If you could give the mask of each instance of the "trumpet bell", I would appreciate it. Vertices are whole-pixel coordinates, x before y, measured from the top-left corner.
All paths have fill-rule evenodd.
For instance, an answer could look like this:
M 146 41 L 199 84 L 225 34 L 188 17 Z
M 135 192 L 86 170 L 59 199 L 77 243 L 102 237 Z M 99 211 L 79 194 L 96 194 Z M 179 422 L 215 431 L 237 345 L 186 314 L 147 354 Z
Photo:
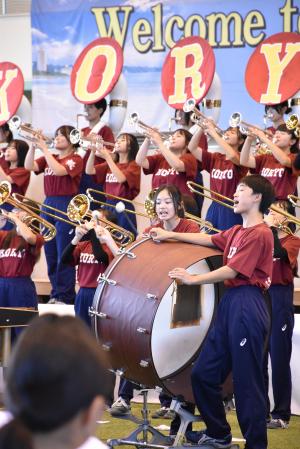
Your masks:
M 300 127 L 299 116 L 296 114 L 291 114 L 288 118 L 286 122 L 286 125 L 287 129 L 292 130 L 294 131 L 294 135 L 298 138 L 300 138 Z
M 12 132 L 19 130 L 21 125 L 21 119 L 18 115 L 14 115 L 8 122 L 9 128 Z
M 81 135 L 79 129 L 75 128 L 70 132 L 70 134 L 69 139 L 70 137 L 70 142 L 74 145 L 79 143 L 81 138 Z
M 191 97 L 192 98 L 187 99 L 183 106 L 183 111 L 187 113 L 192 111 L 195 107 L 196 105 L 196 101 L 195 99 Z
M 241 113 L 237 112 L 235 112 L 230 116 L 229 121 L 229 125 L 234 128 L 239 126 L 242 120 L 242 116 Z

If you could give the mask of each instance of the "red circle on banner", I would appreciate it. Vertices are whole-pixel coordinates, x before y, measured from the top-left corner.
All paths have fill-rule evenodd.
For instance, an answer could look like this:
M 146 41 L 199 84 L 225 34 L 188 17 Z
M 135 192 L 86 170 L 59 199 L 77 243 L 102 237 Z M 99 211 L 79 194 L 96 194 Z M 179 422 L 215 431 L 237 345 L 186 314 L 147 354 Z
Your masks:
M 188 98 L 193 97 L 198 104 L 205 96 L 212 82 L 215 70 L 215 58 L 213 50 L 207 41 L 200 37 L 192 36 L 180 40 L 176 44 L 169 52 L 164 62 L 161 77 L 161 87 L 163 96 L 166 102 L 172 107 L 176 109 L 182 109 L 185 102 Z
M 275 104 L 280 103 L 292 97 L 300 89 L 300 79 L 298 75 L 300 66 L 300 35 L 296 33 L 281 32 L 273 35 L 261 42 L 252 54 L 248 62 L 245 73 L 245 82 L 247 90 L 251 97 L 256 101 L 263 104 Z M 290 54 L 291 60 L 287 60 Z M 294 47 L 295 53 L 291 52 Z M 288 44 L 296 44 L 296 46 L 290 45 Z
M 74 97 L 80 102 L 86 104 L 94 103 L 105 97 L 113 88 L 117 82 L 121 73 L 123 66 L 123 54 L 122 49 L 115 39 L 109 38 L 98 38 L 90 43 L 80 54 L 76 60 L 73 67 L 70 80 L 71 84 L 71 90 Z
M 0 62 L 0 87 L 6 95 L 1 97 L 3 98 L 0 102 L 0 126 L 7 122 L 16 112 L 21 102 L 24 91 L 24 80 L 23 75 L 21 70 L 18 66 L 11 62 Z

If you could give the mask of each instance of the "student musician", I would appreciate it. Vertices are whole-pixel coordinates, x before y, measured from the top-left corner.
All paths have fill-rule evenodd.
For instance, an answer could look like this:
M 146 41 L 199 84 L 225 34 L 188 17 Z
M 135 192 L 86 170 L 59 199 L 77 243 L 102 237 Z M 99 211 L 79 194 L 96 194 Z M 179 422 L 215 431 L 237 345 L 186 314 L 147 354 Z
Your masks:
M 24 168 L 24 164 L 25 158 L 29 149 L 28 145 L 25 141 L 17 139 L 12 139 L 8 145 L 5 151 L 4 158 L 5 162 L 5 166 L 0 165 L 0 181 L 8 181 L 11 185 L 11 193 L 18 193 L 24 196 L 29 185 L 30 177 L 30 171 Z M 12 210 L 12 206 L 9 204 L 4 204 L 0 207 L 8 211 Z M 3 229 L 12 229 L 11 223 L 7 223 Z
M 101 120 L 107 108 L 107 102 L 105 98 L 104 98 L 95 103 L 87 104 L 84 105 L 84 110 L 86 115 L 86 119 L 88 122 L 88 126 L 81 129 L 83 137 L 93 134 L 100 136 L 105 142 L 109 142 L 113 144 L 115 140 L 113 133 L 110 127 L 102 120 Z M 85 193 L 88 188 L 92 188 L 102 190 L 101 186 L 97 185 L 90 175 L 86 174 L 85 171 L 86 164 L 91 150 L 87 149 L 84 153 L 83 158 L 83 171 L 80 183 L 79 193 Z M 96 152 L 95 161 L 95 165 L 105 162 Z M 91 203 L 91 210 L 97 208 L 97 206 Z M 101 201 L 105 201 L 105 197 L 101 195 Z
M 36 309 L 38 304 L 35 286 L 31 278 L 34 267 L 40 256 L 41 249 L 44 244 L 44 239 L 41 235 L 33 233 L 31 229 L 22 221 L 26 213 L 22 211 L 13 210 L 12 212 L 3 212 L 4 216 L 14 223 L 15 228 L 11 230 L 0 230 L 0 306 L 12 308 L 17 307 L 33 308 Z M 18 329 L 13 329 L 13 336 L 18 335 Z
M 95 175 L 94 177 L 98 185 L 97 188 L 98 190 L 103 183 L 103 191 L 108 194 L 124 198 L 124 204 L 125 208 L 134 211 L 134 205 L 130 202 L 139 194 L 140 188 L 140 169 L 136 163 L 135 159 L 138 149 L 138 143 L 135 135 L 124 133 L 119 135 L 115 143 L 114 154 L 104 147 L 102 150 L 96 150 L 93 146 L 86 165 L 86 173 L 90 175 Z M 136 217 L 134 213 L 123 212 L 117 205 L 119 200 L 107 196 L 106 201 L 108 205 L 112 205 L 114 209 L 118 212 L 117 217 L 117 224 L 135 234 L 137 234 L 137 228 Z M 95 166 L 94 163 L 96 151 L 106 161 Z
M 240 151 L 246 137 L 240 132 L 239 128 L 230 127 L 225 131 L 222 137 L 216 129 L 216 124 L 210 119 L 204 122 L 203 125 L 206 133 L 211 136 L 220 147 L 224 150 L 224 154 L 219 152 L 209 152 L 204 150 L 198 146 L 199 136 L 204 131 L 200 127 L 189 144 L 189 149 L 194 156 L 202 163 L 202 169 L 207 171 L 210 175 L 210 189 L 228 198 L 232 199 L 241 178 L 246 175 L 247 169 L 240 166 Z M 227 207 L 213 200 L 220 200 L 232 207 L 232 203 L 211 193 L 212 201 L 207 211 L 206 220 L 212 223 L 215 228 L 222 230 L 228 229 L 234 225 L 242 223 L 242 218 L 239 214 L 235 214 L 231 207 Z
M 260 174 L 270 180 L 274 187 L 276 199 L 286 199 L 289 194 L 294 194 L 296 188 L 298 176 L 297 172 L 293 167 L 298 151 L 298 140 L 295 136 L 293 130 L 289 130 L 285 125 L 280 125 L 277 129 L 272 140 L 267 137 L 264 131 L 258 129 L 253 127 L 248 128 L 251 134 L 247 137 L 242 149 L 240 159 L 241 165 L 250 168 L 252 173 Z M 251 146 L 256 136 L 271 150 L 272 154 L 265 154 L 254 156 L 251 152 Z
M 296 228 L 295 223 L 290 222 L 284 215 L 276 211 L 270 209 L 269 214 L 265 216 L 265 221 L 271 228 L 275 237 L 272 283 L 269 290 L 272 302 L 272 325 L 269 349 L 272 371 L 272 382 L 274 402 L 274 406 L 267 423 L 268 429 L 283 429 L 288 427 L 291 414 L 291 401 L 292 385 L 290 363 L 292 348 L 292 339 L 294 323 L 294 313 L 293 304 L 294 286 L 293 281 L 295 276 L 297 276 L 297 259 L 300 247 L 300 239 L 292 234 Z M 293 206 L 286 200 L 279 200 L 274 203 L 277 208 L 291 215 L 293 212 Z M 268 416 L 270 412 L 270 404 L 268 400 Z M 268 373 L 266 373 L 266 379 L 268 382 Z
M 6 123 L 0 126 L 0 167 L 5 168 L 8 166 L 7 162 L 5 160 L 5 151 L 8 145 L 11 141 L 13 139 L 13 135 L 7 123 Z
M 37 143 L 32 145 L 26 157 L 25 163 L 25 167 L 29 170 L 33 171 L 37 174 L 44 173 L 44 187 L 46 198 L 44 204 L 54 208 L 59 211 L 67 212 L 67 207 L 72 197 L 78 193 L 80 179 L 82 171 L 83 165 L 81 157 L 75 153 L 77 145 L 73 145 L 70 141 L 70 132 L 75 128 L 65 125 L 58 128 L 55 134 L 55 148 L 59 154 L 53 155 L 50 150 L 42 139 L 38 140 Z M 45 214 L 45 218 L 50 222 L 55 225 L 57 232 L 56 238 L 45 244 L 45 253 L 47 262 L 49 279 L 52 287 L 50 302 L 74 303 L 75 295 L 75 269 L 64 265 L 60 262 L 63 250 L 72 239 L 74 230 L 72 226 L 63 222 L 58 219 L 50 217 Z M 34 161 L 35 149 L 38 148 L 43 152 L 43 156 Z M 55 213 L 59 217 L 59 213 L 45 208 L 45 212 Z
M 80 289 L 77 294 L 75 300 L 75 314 L 84 320 L 91 327 L 91 319 L 89 313 L 89 309 L 92 305 L 95 292 L 98 285 L 100 275 L 103 274 L 108 265 L 117 253 L 119 249 L 108 230 L 99 224 L 97 216 L 95 215 L 90 222 L 86 222 L 76 227 L 74 237 L 70 243 L 65 249 L 62 256 L 62 263 L 78 267 L 77 276 Z M 101 214 L 101 212 L 94 211 L 93 214 Z M 86 240 L 82 241 L 83 236 L 86 236 Z
M 289 101 L 285 101 L 283 102 L 278 104 L 270 105 L 265 105 L 265 118 L 271 121 L 272 125 L 266 128 L 268 129 L 265 129 L 274 135 L 276 131 L 280 125 L 284 125 L 285 123 L 284 115 L 292 112 L 292 108 L 289 107 L 288 102 Z
M 169 147 L 164 143 L 160 134 L 154 130 L 148 130 L 148 135 L 140 148 L 136 157 L 137 164 L 142 167 L 145 174 L 153 174 L 152 181 L 152 189 L 159 187 L 163 184 L 172 184 L 178 187 L 181 193 L 193 196 L 185 183 L 189 180 L 195 180 L 197 172 L 197 162 L 193 155 L 188 150 L 188 145 L 192 136 L 186 129 L 179 129 L 172 134 Z M 159 149 L 159 154 L 147 156 L 150 142 L 150 138 Z
M 227 421 L 222 400 L 221 386 L 232 369 L 237 415 L 242 433 L 246 441 L 246 447 L 250 449 L 267 449 L 266 410 L 266 395 L 264 379 L 264 365 L 265 353 L 264 348 L 271 324 L 267 298 L 265 293 L 271 283 L 274 241 L 272 232 L 263 221 L 263 216 L 274 200 L 274 190 L 272 184 L 265 178 L 259 175 L 251 175 L 241 179 L 234 196 L 234 210 L 243 216 L 243 225 L 238 225 L 214 235 L 181 233 L 172 232 L 157 228 L 150 231 L 154 240 L 162 241 L 168 239 L 218 248 L 224 252 L 222 267 L 208 273 L 191 275 L 184 268 L 174 268 L 168 275 L 177 282 L 189 285 L 223 282 L 228 288 L 220 302 L 215 320 L 206 337 L 198 358 L 193 366 L 192 377 L 192 385 L 196 403 L 207 429 L 194 434 L 199 448 L 230 449 L 232 437 L 230 426 Z

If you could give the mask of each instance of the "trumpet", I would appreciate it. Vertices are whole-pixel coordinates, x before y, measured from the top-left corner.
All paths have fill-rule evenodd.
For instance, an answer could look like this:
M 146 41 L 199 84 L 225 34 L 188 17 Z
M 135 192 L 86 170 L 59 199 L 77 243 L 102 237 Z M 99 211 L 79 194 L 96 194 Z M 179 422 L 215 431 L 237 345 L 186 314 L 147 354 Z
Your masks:
M 286 125 L 287 129 L 292 130 L 294 131 L 294 135 L 298 138 L 300 138 L 300 127 L 299 116 L 296 114 L 290 114 L 286 122 Z
M 135 113 L 131 113 L 128 121 L 131 126 L 135 126 L 137 132 L 139 132 L 144 135 L 148 136 L 150 132 L 155 132 L 159 134 L 163 141 L 169 141 L 170 137 L 171 137 L 172 133 L 168 132 L 169 133 L 163 133 L 156 130 L 155 128 L 148 125 L 142 121 L 140 119 L 138 113 L 134 112 Z
M 191 97 L 191 98 L 187 99 L 183 106 L 183 111 L 187 113 L 192 112 L 194 113 L 191 116 L 191 121 L 192 121 L 202 127 L 205 121 L 209 121 L 212 122 L 212 120 L 210 119 L 198 109 L 197 108 L 195 99 Z M 221 128 L 214 124 L 215 126 L 215 130 L 220 136 L 224 138 L 224 132 Z
M 97 148 L 95 149 L 100 149 L 104 146 L 109 147 L 114 147 L 115 145 L 114 143 L 108 142 L 103 140 L 101 136 L 97 135 L 81 136 L 81 132 L 79 129 L 75 128 L 70 132 L 70 141 L 73 145 L 78 144 L 82 148 L 87 151 L 88 147 L 93 146 Z
M 20 116 L 14 115 L 8 122 L 10 130 L 13 132 L 18 131 L 19 136 L 27 140 L 28 141 L 36 143 L 39 140 L 44 140 L 47 145 L 52 146 L 54 145 L 54 139 L 49 138 L 45 135 L 39 130 L 32 128 L 30 124 L 26 124 L 22 123 Z
M 234 112 L 230 117 L 229 121 L 229 125 L 234 128 L 239 127 L 242 133 L 247 135 L 251 135 L 251 133 L 248 128 L 252 128 L 256 130 L 261 131 L 268 136 L 268 132 L 259 127 L 242 120 L 242 114 L 239 112 Z
M 2 181 L 0 184 L 0 205 L 5 203 L 10 204 L 14 207 L 22 210 L 28 214 L 21 220 L 36 234 L 41 234 L 46 242 L 50 241 L 54 238 L 56 234 L 56 227 L 32 211 L 30 205 L 26 205 L 19 201 L 14 198 L 14 194 L 11 196 L 11 187 L 10 183 L 6 181 Z
M 43 214 L 56 219 L 72 226 L 75 226 L 82 223 L 84 218 L 92 218 L 92 212 L 89 210 L 90 202 L 87 196 L 83 194 L 79 194 L 72 198 L 67 208 L 67 213 L 51 206 L 36 201 L 30 200 L 32 204 L 26 206 L 32 211 L 41 211 Z M 108 229 L 115 241 L 122 246 L 126 246 L 134 240 L 134 235 L 128 231 L 104 218 L 98 218 L 104 227 Z M 27 198 L 18 193 L 14 193 L 13 196 L 17 204 L 22 204 L 22 201 Z M 40 210 L 42 206 L 43 210 Z

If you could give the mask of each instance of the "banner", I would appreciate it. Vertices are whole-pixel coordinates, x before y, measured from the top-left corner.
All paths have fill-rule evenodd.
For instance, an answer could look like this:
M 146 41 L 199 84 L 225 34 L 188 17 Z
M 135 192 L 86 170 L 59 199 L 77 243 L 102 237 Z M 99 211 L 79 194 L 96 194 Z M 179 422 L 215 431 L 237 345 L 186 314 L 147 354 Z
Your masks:
M 161 87 L 161 79 L 162 69 L 167 55 L 176 42 L 183 37 L 196 36 L 206 39 L 214 51 L 216 70 L 221 81 L 222 91 L 222 103 L 219 124 L 225 129 L 228 125 L 228 119 L 235 110 L 241 112 L 246 121 L 263 126 L 264 107 L 252 99 L 246 89 L 244 77 L 248 61 L 255 48 L 265 39 L 275 33 L 300 31 L 300 13 L 297 0 L 244 0 L 243 2 L 210 0 L 189 0 L 185 2 L 174 0 L 157 1 L 151 0 L 56 0 L 32 0 L 33 96 L 33 126 L 43 129 L 47 133 L 53 133 L 56 128 L 63 124 L 76 124 L 76 116 L 83 111 L 83 106 L 72 97 L 70 85 L 70 75 L 73 65 L 83 49 L 97 38 L 113 37 L 123 49 L 124 64 L 122 72 L 126 80 L 128 89 L 128 101 L 127 116 L 136 111 L 143 121 L 164 131 L 168 129 L 169 118 L 174 116 L 174 109 L 169 106 L 164 99 Z M 126 119 L 123 130 L 133 131 Z M 87 125 L 81 117 L 80 127 Z M 105 115 L 105 119 L 109 121 L 109 110 Z

